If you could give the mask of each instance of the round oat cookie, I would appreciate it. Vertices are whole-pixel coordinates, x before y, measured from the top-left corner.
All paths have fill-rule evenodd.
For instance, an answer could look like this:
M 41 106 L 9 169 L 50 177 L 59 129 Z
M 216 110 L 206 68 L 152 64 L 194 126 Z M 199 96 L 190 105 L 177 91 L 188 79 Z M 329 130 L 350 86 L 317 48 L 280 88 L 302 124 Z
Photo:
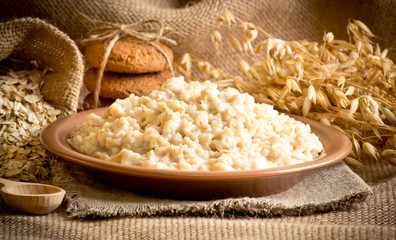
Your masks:
M 156 73 L 138 74 L 125 74 L 110 72 L 105 72 L 103 75 L 99 96 L 111 99 L 126 98 L 132 93 L 139 96 L 147 95 L 153 90 L 160 89 L 161 85 L 167 80 L 172 77 L 170 70 L 166 70 L 161 72 Z M 87 88 L 90 92 L 94 92 L 96 83 L 97 69 L 93 68 L 89 68 L 85 74 L 84 83 Z
M 129 38 L 123 38 L 116 42 L 109 56 L 105 71 L 124 73 L 148 73 L 164 71 L 164 70 L 169 69 L 166 59 L 159 51 L 152 46 Z M 104 54 L 105 48 L 104 43 L 93 43 L 86 48 L 85 55 L 87 63 L 96 68 L 99 68 Z M 172 50 L 163 44 L 159 43 L 157 45 L 166 53 L 171 63 L 173 62 L 173 54 Z

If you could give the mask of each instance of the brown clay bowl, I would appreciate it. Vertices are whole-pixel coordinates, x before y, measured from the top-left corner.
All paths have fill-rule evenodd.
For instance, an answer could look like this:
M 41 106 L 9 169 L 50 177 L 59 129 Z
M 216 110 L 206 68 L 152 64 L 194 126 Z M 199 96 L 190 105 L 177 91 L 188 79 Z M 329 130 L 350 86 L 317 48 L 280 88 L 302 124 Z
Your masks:
M 352 145 L 349 139 L 340 131 L 316 121 L 297 116 L 291 115 L 295 119 L 310 125 L 312 130 L 320 139 L 324 146 L 324 153 L 314 161 L 283 167 L 271 168 L 259 170 L 243 171 L 210 172 L 196 171 L 186 171 L 154 169 L 132 166 L 97 159 L 74 151 L 69 145 L 66 140 L 76 126 L 83 122 L 88 114 L 93 113 L 101 116 L 106 108 L 99 108 L 78 113 L 58 120 L 48 125 L 42 132 L 41 141 L 45 148 L 64 159 L 86 167 L 87 171 L 98 180 L 109 185 L 136 193 L 175 198 L 192 199 L 209 199 L 235 197 L 258 197 L 278 193 L 290 189 L 306 177 L 311 171 L 325 167 L 340 161 L 350 153 Z

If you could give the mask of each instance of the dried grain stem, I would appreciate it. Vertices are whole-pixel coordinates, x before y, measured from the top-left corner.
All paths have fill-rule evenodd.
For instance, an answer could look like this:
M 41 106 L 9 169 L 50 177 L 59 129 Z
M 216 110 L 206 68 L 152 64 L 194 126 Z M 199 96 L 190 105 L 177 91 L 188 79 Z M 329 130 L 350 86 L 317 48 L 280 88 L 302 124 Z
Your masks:
M 396 109 L 395 89 L 396 73 L 396 68 L 392 60 L 386 57 L 387 50 L 381 51 L 379 45 L 372 42 L 373 34 L 365 24 L 357 20 L 350 19 L 347 28 L 351 41 L 337 40 L 332 33 L 325 33 L 322 43 L 305 41 L 285 41 L 274 38 L 261 28 L 236 17 L 231 12 L 224 13 L 219 21 L 227 23 L 227 27 L 222 32 L 233 31 L 232 36 L 228 39 L 240 58 L 239 65 L 241 74 L 237 73 L 227 73 L 202 59 L 191 58 L 193 63 L 197 64 L 201 74 L 205 74 L 224 87 L 234 87 L 255 97 L 256 101 L 273 105 L 280 110 L 293 113 L 324 122 L 344 132 L 353 140 L 355 145 L 366 149 L 365 153 L 378 160 L 378 153 L 385 148 L 396 148 Z M 256 30 L 264 35 L 267 39 L 254 44 L 254 40 L 257 36 L 257 32 L 252 30 Z M 238 23 L 241 27 L 241 41 L 235 34 L 235 27 Z M 243 57 L 245 53 L 251 53 L 253 62 L 249 64 Z M 353 159 L 360 159 L 360 153 L 355 149 Z M 252 31 L 250 39 L 245 36 L 248 31 Z M 213 72 L 217 73 L 215 79 Z M 382 145 L 387 142 L 386 146 Z

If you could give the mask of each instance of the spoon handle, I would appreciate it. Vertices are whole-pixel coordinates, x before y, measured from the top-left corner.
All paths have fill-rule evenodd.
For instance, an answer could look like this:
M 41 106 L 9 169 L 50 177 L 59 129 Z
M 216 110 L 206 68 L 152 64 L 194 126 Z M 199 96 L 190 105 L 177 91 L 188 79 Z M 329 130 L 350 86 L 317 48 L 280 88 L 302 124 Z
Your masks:
M 5 186 L 9 186 L 14 185 L 21 184 L 21 183 L 14 181 L 2 178 L 0 178 L 0 184 L 4 185 Z

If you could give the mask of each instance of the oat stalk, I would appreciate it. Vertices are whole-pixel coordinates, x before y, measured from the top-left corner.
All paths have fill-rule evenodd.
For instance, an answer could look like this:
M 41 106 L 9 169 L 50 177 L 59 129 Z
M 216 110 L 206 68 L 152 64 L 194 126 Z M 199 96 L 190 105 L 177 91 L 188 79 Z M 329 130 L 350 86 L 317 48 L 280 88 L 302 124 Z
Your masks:
M 285 41 L 273 37 L 261 28 L 251 23 L 242 21 L 227 10 L 217 20 L 217 28 L 213 31 L 216 36 L 211 36 L 215 46 L 219 52 L 227 40 L 239 58 L 239 72 L 228 73 L 203 59 L 196 58 L 187 53 L 189 57 L 189 63 L 177 64 L 185 77 L 191 80 L 204 80 L 208 78 L 218 83 L 220 87 L 234 87 L 255 97 L 257 102 L 272 104 L 277 110 L 304 116 L 308 118 L 320 121 L 345 133 L 353 142 L 354 148 L 347 160 L 351 163 L 362 162 L 368 158 L 377 160 L 381 157 L 393 162 L 396 157 L 388 152 L 396 150 L 396 85 L 396 68 L 392 60 L 387 57 L 388 50 L 381 50 L 379 45 L 372 42 L 375 36 L 367 26 L 359 20 L 350 19 L 347 28 L 351 41 L 337 40 L 332 33 L 325 33 L 322 42 L 303 41 Z M 196 77 L 192 70 L 194 64 L 198 67 L 201 77 Z M 228 36 L 222 38 L 220 32 Z M 260 38 L 259 33 L 264 36 Z

